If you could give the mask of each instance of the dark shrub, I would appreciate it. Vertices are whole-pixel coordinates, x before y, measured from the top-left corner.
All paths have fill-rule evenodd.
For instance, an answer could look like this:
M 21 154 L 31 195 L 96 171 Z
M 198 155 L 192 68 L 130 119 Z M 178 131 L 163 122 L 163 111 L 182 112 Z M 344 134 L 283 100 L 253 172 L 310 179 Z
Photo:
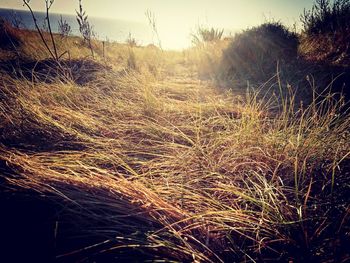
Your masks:
M 350 65 L 350 0 L 335 0 L 334 2 L 329 0 L 317 0 L 311 10 L 305 11 L 301 17 L 301 21 L 303 25 L 303 36 L 301 40 L 301 52 L 308 60 L 320 61 L 333 64 L 344 65 Z
M 305 34 L 312 35 L 330 33 L 345 32 L 349 32 L 350 26 L 350 0 L 336 0 L 332 1 L 333 3 L 329 0 L 316 0 L 316 1 L 311 10 L 305 11 L 304 9 L 304 13 L 301 17 L 301 21 L 303 26 L 303 30 Z
M 298 46 L 298 38 L 296 34 L 291 32 L 279 22 L 274 22 L 272 23 L 265 23 L 236 35 L 228 48 L 223 52 L 222 69 L 225 77 L 230 79 L 235 78 L 257 81 L 264 81 L 268 79 L 276 73 L 276 66 L 278 61 L 281 63 L 297 58 Z

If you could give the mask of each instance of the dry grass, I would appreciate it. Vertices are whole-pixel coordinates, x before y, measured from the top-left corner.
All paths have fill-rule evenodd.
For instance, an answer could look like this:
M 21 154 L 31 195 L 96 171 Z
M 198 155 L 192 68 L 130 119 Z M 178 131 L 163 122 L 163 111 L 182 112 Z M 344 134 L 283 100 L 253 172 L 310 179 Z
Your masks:
M 321 35 L 303 35 L 301 39 L 300 52 L 307 60 L 319 62 L 328 63 L 335 65 L 341 65 L 348 66 L 350 65 L 349 50 L 349 42 L 350 38 L 348 33 L 338 32 L 334 32 L 330 33 L 326 33 Z
M 146 69 L 116 74 L 117 68 L 126 66 L 127 57 L 122 57 L 120 63 L 114 61 L 129 47 L 116 45 L 107 49 L 107 63 L 115 64 L 110 71 L 83 86 L 78 86 L 72 81 L 53 80 L 47 83 L 1 76 L 0 107 L 0 158 L 11 171 L 11 176 L 6 175 L 6 180 L 13 185 L 34 190 L 46 195 L 54 195 L 62 202 L 69 202 L 74 208 L 69 212 L 85 222 L 97 222 L 85 230 L 91 235 L 105 235 L 106 242 L 75 251 L 67 251 L 59 257 L 67 260 L 86 251 L 95 251 L 79 259 L 84 261 L 104 255 L 117 256 L 119 250 L 127 248 L 147 251 L 156 256 L 179 262 L 203 262 L 250 261 L 273 258 L 279 260 L 319 260 L 331 262 L 345 260 L 349 257 L 345 248 L 349 238 L 349 184 L 348 175 L 350 148 L 349 130 L 350 120 L 344 100 L 331 93 L 321 95 L 314 93 L 314 100 L 309 106 L 296 110 L 293 93 L 283 98 L 278 112 L 271 110 L 278 102 L 271 98 L 266 101 L 257 100 L 257 93 L 248 93 L 245 98 L 216 89 L 211 82 L 197 80 L 194 62 L 203 54 L 195 53 L 162 52 L 156 49 L 136 48 L 135 52 L 137 60 Z M 159 56 L 154 65 L 161 75 L 154 74 L 146 68 L 155 56 Z

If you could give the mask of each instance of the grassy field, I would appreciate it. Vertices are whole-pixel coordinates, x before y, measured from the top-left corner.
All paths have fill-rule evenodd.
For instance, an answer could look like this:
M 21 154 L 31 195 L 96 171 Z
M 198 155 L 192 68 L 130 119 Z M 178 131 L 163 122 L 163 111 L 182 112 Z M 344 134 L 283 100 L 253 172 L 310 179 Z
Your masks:
M 20 259 L 33 259 L 37 262 L 203 262 L 246 262 L 265 261 L 300 262 L 345 262 L 350 260 L 350 211 L 349 198 L 350 118 L 347 101 L 342 94 L 328 89 L 334 82 L 330 79 L 318 83 L 310 74 L 316 67 L 292 67 L 304 81 L 300 83 L 307 92 L 301 94 L 277 75 L 272 79 L 247 85 L 243 80 L 222 79 L 222 54 L 229 47 L 230 39 L 205 44 L 183 51 L 163 51 L 154 46 L 134 47 L 124 44 L 111 43 L 93 42 L 95 58 L 90 58 L 90 51 L 80 38 L 55 36 L 60 53 L 68 50 L 59 65 L 49 58 L 36 32 L 13 30 L 19 42 L 15 49 L 3 46 L 0 50 L 0 161 L 2 230 L 4 243 L 2 255 L 11 256 L 14 262 Z M 317 66 L 317 76 L 326 71 L 324 66 Z M 274 86 L 273 93 L 265 93 L 270 86 Z

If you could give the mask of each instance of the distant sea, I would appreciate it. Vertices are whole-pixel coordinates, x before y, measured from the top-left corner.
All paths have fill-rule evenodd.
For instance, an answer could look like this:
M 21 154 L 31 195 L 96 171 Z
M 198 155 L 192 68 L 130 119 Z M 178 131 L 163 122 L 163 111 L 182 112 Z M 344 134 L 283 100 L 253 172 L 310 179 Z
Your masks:
M 107 40 L 121 42 L 125 42 L 130 33 L 132 37 L 136 39 L 139 44 L 144 45 L 152 43 L 152 33 L 149 26 L 147 24 L 131 21 L 93 17 L 88 17 L 88 20 L 93 27 L 93 31 L 96 33 L 96 37 L 101 40 Z M 22 22 L 22 27 L 31 30 L 35 29 L 33 19 L 29 11 L 5 9 L 0 8 L 0 17 L 10 22 L 16 17 Z M 71 35 L 80 35 L 79 31 L 79 27 L 75 16 L 73 15 L 62 14 L 62 19 L 67 21 L 71 27 L 72 31 Z M 53 32 L 58 32 L 58 22 L 61 16 L 60 14 L 50 13 L 51 29 L 52 27 Z M 35 12 L 35 17 L 36 15 L 38 25 L 42 28 L 45 22 L 45 13 L 41 12 Z

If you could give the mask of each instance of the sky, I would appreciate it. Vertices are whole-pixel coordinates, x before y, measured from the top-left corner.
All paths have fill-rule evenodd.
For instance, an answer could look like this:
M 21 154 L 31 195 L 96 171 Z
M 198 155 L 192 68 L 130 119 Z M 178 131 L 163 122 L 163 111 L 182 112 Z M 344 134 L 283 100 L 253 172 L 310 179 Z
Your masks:
M 310 9 L 314 1 L 312 0 L 82 0 L 83 6 L 89 16 L 122 19 L 147 23 L 145 12 L 148 10 L 155 14 L 157 27 L 162 42 L 164 42 L 164 46 L 181 47 L 187 46 L 190 42 L 190 34 L 195 31 L 198 25 L 225 29 L 226 33 L 234 32 L 254 26 L 271 19 L 280 21 L 289 26 L 299 22 L 299 18 L 304 9 Z M 55 13 L 61 13 L 74 14 L 76 9 L 78 9 L 78 0 L 55 0 L 51 11 Z M 21 9 L 26 9 L 23 5 L 21 0 L 0 0 L 0 8 Z M 37 11 L 43 11 L 45 7 L 44 0 L 31 0 L 30 2 L 33 9 Z

